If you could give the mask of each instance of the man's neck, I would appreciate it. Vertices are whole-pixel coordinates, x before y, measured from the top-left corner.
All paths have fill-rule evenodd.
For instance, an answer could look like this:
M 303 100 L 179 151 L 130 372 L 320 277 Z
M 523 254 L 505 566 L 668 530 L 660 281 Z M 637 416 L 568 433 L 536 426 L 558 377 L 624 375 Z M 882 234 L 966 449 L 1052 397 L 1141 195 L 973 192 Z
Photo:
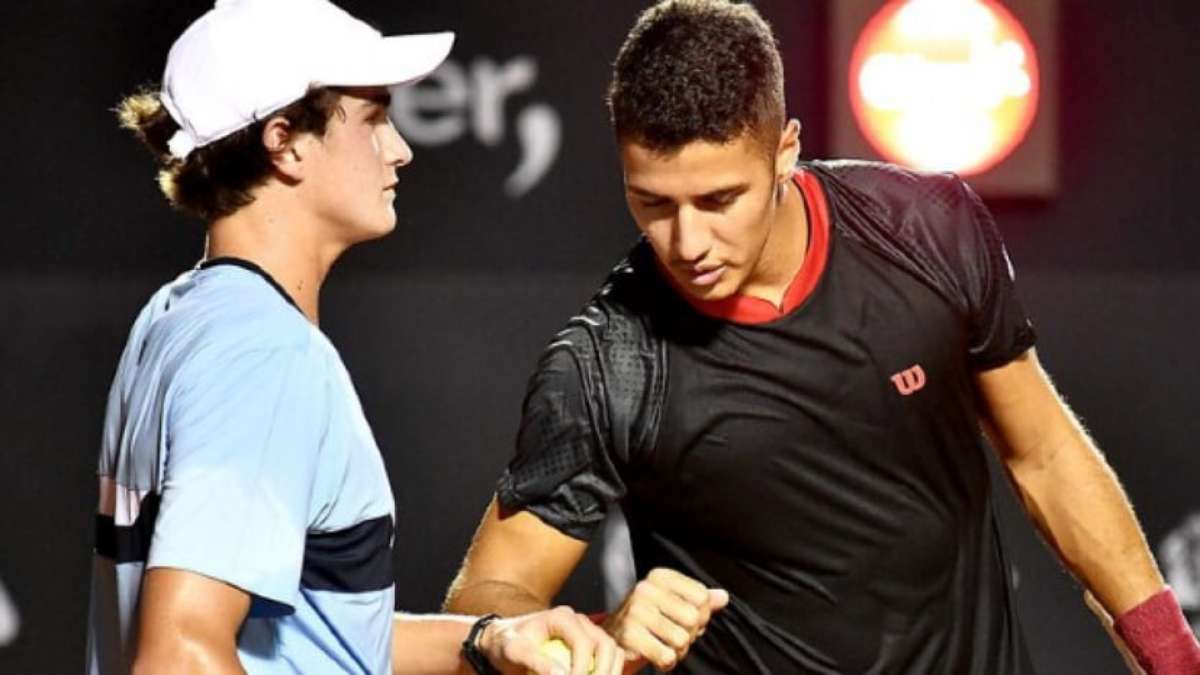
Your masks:
M 313 325 L 319 324 L 319 296 L 321 287 L 333 263 L 345 248 L 320 241 L 317 233 L 321 230 L 302 216 L 288 215 L 257 201 L 231 215 L 212 222 L 209 226 L 205 258 L 233 257 L 247 260 L 259 266 L 281 286 Z
M 783 196 L 779 197 L 772 216 L 773 222 L 755 271 L 740 292 L 745 295 L 757 297 L 772 303 L 776 308 L 781 308 L 788 289 L 803 265 L 807 256 L 810 227 L 802 193 L 794 181 L 790 180 L 783 185 Z

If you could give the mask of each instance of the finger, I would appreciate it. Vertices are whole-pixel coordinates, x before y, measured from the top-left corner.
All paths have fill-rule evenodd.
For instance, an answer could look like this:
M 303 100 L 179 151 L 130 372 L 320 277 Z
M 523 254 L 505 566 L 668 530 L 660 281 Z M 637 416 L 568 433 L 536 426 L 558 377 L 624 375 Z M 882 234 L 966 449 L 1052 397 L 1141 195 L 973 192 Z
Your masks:
M 584 617 L 584 628 L 592 638 L 595 646 L 592 664 L 592 672 L 602 675 L 606 674 L 611 670 L 613 662 L 623 663 L 623 655 L 619 654 L 620 650 L 615 641 L 602 629 Z
M 596 629 L 590 620 L 565 607 L 559 607 L 547 613 L 547 626 L 551 634 L 562 639 L 571 650 L 571 666 L 570 671 L 572 675 L 586 675 L 591 667 L 596 642 L 590 631 Z
M 647 581 L 658 587 L 671 592 L 693 605 L 700 606 L 708 603 L 709 599 L 708 588 L 701 582 L 669 568 L 656 568 L 647 575 Z
M 639 621 L 658 641 L 672 649 L 677 654 L 688 647 L 692 639 L 692 633 L 686 628 L 678 624 L 665 615 L 660 613 L 656 616 L 650 616 Z
M 531 621 L 521 626 L 520 632 L 528 637 L 535 638 L 539 646 L 552 638 L 560 638 L 571 652 L 570 672 L 574 675 L 585 675 L 591 664 L 591 656 L 594 649 L 594 641 L 586 631 L 584 624 L 590 627 L 594 627 L 586 617 L 582 617 L 569 608 L 561 606 L 535 615 L 537 621 Z M 564 675 L 568 669 L 563 668 Z
M 708 592 L 709 595 L 708 604 L 709 609 L 715 611 L 725 608 L 729 603 L 731 599 L 729 592 L 723 589 L 709 589 Z
M 586 635 L 577 614 L 569 608 L 561 606 L 543 613 L 543 625 L 539 627 L 546 632 L 544 639 L 555 637 L 561 638 L 569 645 L 580 640 Z
M 624 632 L 621 645 L 626 652 L 628 660 L 644 659 L 659 670 L 668 670 L 674 667 L 677 655 L 675 651 L 660 641 L 645 627 L 641 625 L 634 625 Z M 629 659 L 630 654 L 635 659 Z
M 605 639 L 596 641 L 592 672 L 598 675 L 608 675 L 613 669 L 613 663 L 618 660 L 616 653 L 620 650 L 613 641 L 605 635 Z
M 504 647 L 502 655 L 511 665 L 517 667 L 519 672 L 523 670 L 541 675 L 567 675 L 568 671 L 565 667 L 539 652 L 537 642 L 524 636 L 517 636 L 507 642 Z
M 590 643 L 585 645 L 583 642 L 577 642 L 571 645 L 572 656 L 571 667 L 570 671 L 571 675 L 588 675 L 592 670 L 595 648 Z
M 566 606 L 556 606 L 556 607 L 520 617 L 527 619 L 519 627 L 520 633 L 532 638 L 538 646 L 555 637 L 563 637 L 561 634 L 564 628 L 568 629 L 575 625 L 575 612 Z
M 712 614 L 707 602 L 697 606 L 678 596 L 674 592 L 655 589 L 643 593 L 644 602 L 638 607 L 630 608 L 630 614 L 643 623 L 665 643 L 678 651 L 685 649 L 708 622 Z M 659 616 L 644 612 L 640 609 L 648 604 L 658 611 Z M 684 634 L 680 633 L 667 624 L 681 628 Z M 704 596 L 708 597 L 708 590 L 704 588 Z
M 710 613 L 706 604 L 698 607 L 672 595 L 664 599 L 658 608 L 660 613 L 667 619 L 685 630 L 692 635 L 707 623 Z
M 626 664 L 638 659 L 629 655 L 622 649 L 614 644 L 608 652 L 610 656 L 608 661 L 603 669 L 601 669 L 598 661 L 597 667 L 594 671 L 594 675 L 620 675 L 624 673 Z
M 649 577 L 637 584 L 625 602 L 615 635 L 632 625 L 647 626 L 652 623 L 661 621 L 665 613 L 670 614 L 683 614 L 687 611 L 675 609 L 680 605 L 690 607 L 685 600 L 658 586 Z
M 618 646 L 616 649 L 614 661 L 611 671 L 612 675 L 622 675 L 625 671 L 625 666 L 630 663 L 642 661 L 637 655 L 630 653 Z
M 722 589 L 707 589 L 708 600 L 697 607 L 688 603 L 664 604 L 662 610 L 672 621 L 688 630 L 691 634 L 693 639 L 700 636 L 711 619 L 713 612 L 719 611 L 725 608 L 730 603 L 730 596 L 728 592 Z

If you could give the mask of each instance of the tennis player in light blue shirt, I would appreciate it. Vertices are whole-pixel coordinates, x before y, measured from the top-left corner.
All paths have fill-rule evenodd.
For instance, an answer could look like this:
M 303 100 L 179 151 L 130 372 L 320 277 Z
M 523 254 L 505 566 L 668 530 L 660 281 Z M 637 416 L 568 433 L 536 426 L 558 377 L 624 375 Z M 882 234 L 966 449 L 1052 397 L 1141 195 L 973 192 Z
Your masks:
M 394 605 L 391 569 L 393 499 L 384 465 L 338 352 L 261 268 L 242 259 L 211 259 L 157 292 L 135 323 L 112 389 L 100 459 L 103 497 L 113 506 L 113 521 L 100 524 L 95 563 L 92 628 L 105 626 L 104 617 L 122 613 L 127 626 L 136 603 L 119 603 L 120 591 L 133 592 L 147 567 L 186 570 L 239 588 L 251 597 L 237 645 L 242 664 L 259 672 L 290 672 L 277 657 L 283 656 L 303 672 L 325 672 L 325 665 L 339 672 L 386 673 L 390 658 L 389 632 Z M 122 641 L 93 636 L 96 664 L 120 660 Z
M 602 675 L 621 672 L 625 654 L 589 619 L 564 608 L 514 618 L 395 615 L 392 569 L 395 506 L 382 458 L 339 353 L 318 328 L 318 292 L 331 266 L 345 249 L 393 230 L 396 170 L 412 161 L 412 152 L 388 119 L 389 88 L 417 81 L 445 59 L 453 42 L 450 33 L 386 37 L 324 0 L 221 0 L 175 41 L 160 90 L 130 95 L 119 108 L 120 119 L 159 157 L 161 188 L 173 205 L 207 221 L 206 259 L 154 294 L 135 320 L 110 390 L 99 463 L 99 496 L 85 672 L 90 674 L 159 673 L 567 673 L 538 650 L 556 636 L 572 645 L 578 674 L 591 662 Z

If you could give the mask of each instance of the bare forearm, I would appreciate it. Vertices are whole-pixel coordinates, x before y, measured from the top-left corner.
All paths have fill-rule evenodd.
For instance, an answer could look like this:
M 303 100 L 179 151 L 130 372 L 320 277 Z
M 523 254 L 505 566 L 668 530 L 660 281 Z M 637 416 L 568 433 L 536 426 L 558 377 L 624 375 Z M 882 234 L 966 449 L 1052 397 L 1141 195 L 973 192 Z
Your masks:
M 1066 564 L 1113 615 L 1121 615 L 1163 588 L 1164 583 L 1126 496 L 1113 472 L 1082 429 L 1074 424 L 1061 434 L 1055 450 L 1039 455 L 1045 459 L 1009 462 L 1009 468 L 1028 512 Z
M 1129 503 L 1116 477 L 1075 416 L 1054 389 L 1032 349 L 1006 365 L 979 373 L 976 381 L 984 405 L 983 424 L 1010 473 L 1029 513 L 1068 567 L 1079 577 L 1103 607 L 1092 607 L 1107 626 L 1111 618 L 1115 643 L 1147 672 L 1156 675 L 1180 675 L 1200 672 L 1200 647 L 1185 620 L 1175 596 L 1166 588 Z
M 550 605 L 550 599 L 539 598 L 530 591 L 518 585 L 509 582 L 486 580 L 466 583 L 456 582 L 448 595 L 444 607 L 444 611 L 465 614 L 480 614 L 495 613 L 505 617 L 514 616 L 547 609 Z
M 461 646 L 477 617 L 448 615 L 415 615 L 397 614 L 395 618 L 392 643 L 392 671 L 394 675 L 431 675 L 470 674 L 476 672 L 462 659 Z
M 393 674 L 430 675 L 468 674 L 475 672 L 462 655 L 462 644 L 467 638 L 472 640 L 480 656 L 501 672 L 527 672 L 548 675 L 560 671 L 553 660 L 540 651 L 551 638 L 561 638 L 580 663 L 592 662 L 598 674 L 615 675 L 623 661 L 623 654 L 614 641 L 586 618 L 564 606 L 552 610 L 510 619 L 492 619 L 476 636 L 471 636 L 471 627 L 478 618 L 471 616 L 419 616 L 396 614 L 393 636 Z

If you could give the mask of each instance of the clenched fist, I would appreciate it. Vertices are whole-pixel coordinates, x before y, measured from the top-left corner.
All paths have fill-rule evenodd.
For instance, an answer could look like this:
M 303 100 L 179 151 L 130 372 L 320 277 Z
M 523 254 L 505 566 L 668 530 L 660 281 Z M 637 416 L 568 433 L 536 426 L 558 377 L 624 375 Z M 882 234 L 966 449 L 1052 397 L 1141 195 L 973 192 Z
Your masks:
M 704 631 L 713 613 L 729 603 L 729 594 L 723 590 L 707 588 L 704 584 L 671 569 L 657 567 L 635 586 L 618 610 L 605 621 L 604 628 L 628 654 L 646 660 L 657 669 L 665 671 L 674 668 L 686 655 L 692 644 Z

